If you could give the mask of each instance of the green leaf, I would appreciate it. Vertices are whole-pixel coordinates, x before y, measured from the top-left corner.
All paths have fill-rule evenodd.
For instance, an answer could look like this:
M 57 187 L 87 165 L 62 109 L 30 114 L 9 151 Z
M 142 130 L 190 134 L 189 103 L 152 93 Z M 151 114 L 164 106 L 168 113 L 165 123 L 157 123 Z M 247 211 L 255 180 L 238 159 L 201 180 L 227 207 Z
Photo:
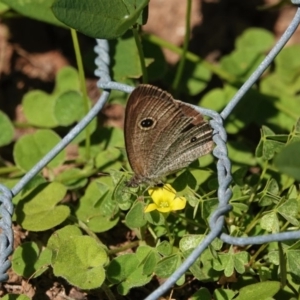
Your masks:
M 235 264 L 234 257 L 231 255 L 226 256 L 220 255 L 224 258 L 222 259 L 221 259 L 223 267 L 224 267 L 224 275 L 227 277 L 229 277 L 233 275 Z
M 52 128 L 58 126 L 68 126 L 81 119 L 81 117 L 85 115 L 84 102 L 80 92 L 79 79 L 77 70 L 71 67 L 64 67 L 57 73 L 55 87 L 52 94 L 47 94 L 44 92 L 39 90 L 28 92 L 23 98 L 22 102 L 24 110 L 24 113 L 29 123 L 35 126 L 48 128 Z
M 76 211 L 76 216 L 88 226 L 92 231 L 97 232 L 104 232 L 112 228 L 118 223 L 119 219 L 119 212 L 117 204 L 115 201 L 112 201 L 112 188 L 99 180 L 95 180 L 90 183 L 86 190 L 84 196 L 80 197 L 79 205 Z
M 143 263 L 139 260 L 138 255 L 134 254 L 124 254 L 112 260 L 107 269 L 107 276 L 108 280 L 114 284 L 118 284 L 118 292 L 122 295 L 126 295 L 132 287 L 136 287 L 143 286 L 151 280 L 151 276 L 144 274 L 144 267 Z
M 276 67 L 276 71 L 280 77 L 283 82 L 288 83 L 292 82 L 295 80 L 299 79 L 300 71 L 300 60 L 299 56 L 300 46 L 298 45 L 292 45 L 294 46 L 287 47 L 282 49 L 280 53 L 276 58 L 275 61 Z
M 56 75 L 55 82 L 55 87 L 53 91 L 53 94 L 58 95 L 60 95 L 68 91 L 74 91 L 81 92 L 78 70 L 70 66 L 65 66 L 58 71 Z
M 272 204 L 273 203 L 277 203 L 280 199 L 279 195 L 278 197 L 279 191 L 279 186 L 277 182 L 274 178 L 270 178 L 272 179 L 269 179 L 263 191 L 258 194 L 259 198 L 260 197 L 259 201 L 259 205 L 262 206 L 267 206 Z
M 224 270 L 224 274 L 227 278 L 228 277 L 232 276 L 234 270 L 241 274 L 245 273 L 245 267 L 249 262 L 249 254 L 245 251 L 243 251 L 235 253 L 231 247 L 229 252 L 224 254 L 222 252 L 218 257 L 218 259 L 214 259 L 213 262 L 213 268 L 216 270 L 220 271 Z
M 299 226 L 299 222 L 297 219 L 297 218 L 299 211 L 298 201 L 295 199 L 288 199 L 277 208 L 278 213 L 282 215 L 285 219 L 295 226 Z
M 62 244 L 67 240 L 71 239 L 76 236 L 82 236 L 82 232 L 81 231 L 77 226 L 72 225 L 68 225 L 54 232 L 48 241 L 47 246 L 52 252 L 52 261 L 51 259 L 52 264 L 54 264 L 57 257 L 57 255 Z
M 262 218 L 260 223 L 261 227 L 269 232 L 276 233 L 280 232 L 279 231 L 279 221 L 277 216 L 276 213 L 272 212 L 271 213 L 265 214 Z
M 158 262 L 158 263 L 155 269 L 155 272 L 157 276 L 163 278 L 167 278 L 171 276 L 172 274 L 180 265 L 182 263 L 180 255 L 177 253 L 164 258 Z
M 149 223 L 154 225 L 157 226 L 155 229 L 159 229 L 159 226 L 163 226 L 165 224 L 165 220 L 164 215 L 155 210 L 155 211 L 150 212 L 145 214 L 146 219 Z M 163 228 L 161 234 L 164 234 L 165 232 L 165 228 Z
M 189 269 L 195 277 L 196 278 L 201 281 L 205 280 L 206 281 L 212 281 L 216 280 L 220 277 L 220 273 L 214 270 L 212 266 L 213 258 L 210 251 L 207 248 L 202 254 L 200 258 L 197 259 Z M 183 257 L 186 259 L 192 251 L 194 249 L 190 249 L 190 250 L 182 252 Z
M 147 224 L 147 220 L 145 218 L 144 208 L 144 204 L 141 202 L 137 201 L 132 207 L 128 213 L 127 214 L 125 220 L 125 224 L 130 228 L 138 228 L 143 226 Z
M 220 250 L 222 246 L 222 241 L 217 238 L 212 243 L 210 247 L 204 251 L 200 258 L 197 259 L 190 268 L 190 270 L 193 274 L 198 280 L 213 280 L 213 278 L 218 278 L 219 273 L 213 270 L 213 263 L 214 259 L 211 253 L 215 250 Z M 190 253 L 200 244 L 205 237 L 205 235 L 188 235 L 182 238 L 179 245 L 181 252 L 186 259 Z
M 18 202 L 16 209 L 16 213 L 17 221 L 24 229 L 35 231 L 44 231 L 52 228 L 62 223 L 70 214 L 70 210 L 67 206 L 63 205 L 57 205 L 64 197 L 66 193 L 66 188 L 59 183 L 55 182 L 49 183 L 42 184 L 38 186 L 28 194 L 24 198 Z
M 254 166 L 256 163 L 256 159 L 254 158 L 252 149 L 244 142 L 243 141 L 239 142 L 235 141 L 232 141 L 227 143 L 228 151 L 229 156 L 231 160 L 235 162 L 239 165 L 241 164 L 246 165 Z
M 11 8 L 22 15 L 27 16 L 27 17 L 49 23 L 55 25 L 62 26 L 66 26 L 59 21 L 58 21 L 51 11 L 51 7 L 54 1 L 55 0 L 34 0 L 23 2 L 21 2 L 17 0 L 1 0 L 1 2 L 5 3 Z
M 128 188 L 126 185 L 126 181 L 127 183 L 126 177 L 123 172 L 118 171 L 114 170 L 111 170 L 110 173 L 115 188 L 112 195 L 112 199 L 117 202 L 118 205 L 121 210 L 128 210 L 132 206 L 134 194 L 134 191 L 137 191 L 138 188 Z
M 160 258 L 160 257 L 156 251 L 152 247 L 148 246 L 139 246 L 137 249 L 136 253 L 139 260 L 143 266 L 143 274 L 147 275 L 151 275 L 154 271 L 156 264 Z
M 246 30 L 245 30 L 241 36 L 236 39 L 236 47 L 242 49 L 250 49 L 255 52 L 264 52 L 269 50 L 273 45 L 275 40 L 274 35 L 270 32 L 264 29 L 260 28 L 250 28 Z
M 300 250 L 296 249 L 298 250 L 289 250 L 286 252 L 287 264 L 289 272 L 290 272 L 298 277 L 300 276 L 300 271 L 299 260 Z
M 103 265 L 108 261 L 108 257 L 104 249 L 92 238 L 88 236 L 75 236 L 60 243 L 60 247 L 53 265 L 53 271 L 55 275 L 65 278 L 70 283 L 82 289 L 93 289 L 101 286 L 105 279 L 105 273 Z
M 204 220 L 208 219 L 213 212 L 214 212 L 217 207 L 219 203 L 219 202 L 218 198 L 211 198 L 206 201 L 203 202 L 202 207 L 201 216 Z
M 188 186 L 192 189 L 194 190 L 196 188 L 197 182 L 194 176 L 190 171 L 186 169 L 178 176 L 176 178 L 172 184 L 172 185 L 177 192 L 182 191 Z
M 5 12 L 9 10 L 9 6 L 6 5 L 0 2 L 0 11 L 1 15 L 5 13 Z M 26 299 L 27 299 L 27 298 L 25 295 Z
M 199 290 L 192 295 L 189 299 L 190 300 L 211 300 L 212 298 L 212 297 L 208 289 L 206 288 L 200 288 Z
M 14 135 L 14 129 L 13 125 L 7 115 L 0 111 L 0 129 L 1 133 L 0 138 L 0 147 L 3 146 L 7 145 L 12 142 Z
M 289 144 L 285 147 L 282 150 L 275 158 L 274 162 L 276 167 L 282 172 L 294 178 L 299 181 L 300 179 L 300 158 L 299 154 L 300 150 L 300 142 L 295 142 L 290 144 Z
M 205 235 L 186 235 L 188 236 L 184 236 L 180 241 L 179 246 L 180 250 L 184 252 L 185 251 L 192 249 L 193 249 L 198 245 L 202 242 L 201 241 L 205 238 Z
M 70 189 L 76 189 L 82 187 L 86 185 L 88 181 L 87 176 L 88 176 L 88 172 L 84 169 L 74 168 L 70 168 L 72 169 L 67 169 L 63 171 L 55 177 L 55 181 L 63 184 L 69 188 Z
M 22 191 L 15 196 L 14 196 L 12 201 L 15 206 L 16 206 L 21 199 L 33 189 L 37 186 L 43 183 L 47 182 L 45 178 L 38 174 L 30 180 L 28 184 L 26 184 Z M 7 179 L 9 180 L 4 180 L 0 183 L 5 184 L 5 186 L 11 189 L 12 188 L 18 183 L 19 179 Z
M 180 90 L 192 96 L 199 94 L 202 91 L 206 88 L 211 78 L 212 74 L 210 70 L 201 62 L 195 63 L 190 61 L 186 61 L 184 71 L 184 75 L 181 81 L 180 82 Z
M 235 299 L 236 300 L 257 300 L 259 294 L 259 299 L 264 300 L 262 299 L 267 299 L 273 297 L 280 289 L 280 282 L 274 281 L 268 281 L 266 282 L 262 282 L 248 285 L 240 289 L 239 294 Z
M 134 39 L 132 34 L 127 34 L 123 37 L 118 39 L 117 42 L 110 43 L 111 48 L 115 51 L 114 59 L 114 63 L 112 66 L 112 71 L 114 75 L 114 80 L 121 82 L 126 82 L 127 78 L 139 78 L 142 74 L 141 66 L 140 63 L 138 50 Z M 146 61 L 146 66 L 150 65 L 150 60 Z
M 284 146 L 283 140 L 284 141 L 285 141 L 287 137 L 286 135 L 275 135 L 275 134 L 272 130 L 265 126 L 263 126 L 261 130 L 261 139 L 256 149 L 256 157 L 262 157 L 265 161 L 269 160 L 274 157 L 275 153 L 278 153 Z
M 113 169 L 117 170 L 121 169 L 122 165 L 122 154 L 120 150 L 119 149 L 111 147 L 107 149 L 102 151 L 96 156 L 95 161 L 95 165 L 97 169 L 102 172 L 107 172 Z
M 81 95 L 76 91 L 66 91 L 58 96 L 55 100 L 53 111 L 54 117 L 57 121 L 59 125 L 64 126 L 68 126 L 72 124 L 77 121 L 79 121 L 84 112 L 83 101 L 84 101 Z
M 117 0 L 105 0 L 99 1 L 87 0 L 83 1 L 79 0 L 56 0 L 52 8 L 55 15 L 59 20 L 71 27 L 91 37 L 105 39 L 113 39 L 122 35 L 132 26 L 137 23 L 140 16 L 143 10 L 148 4 L 149 0 L 123 0 L 125 1 Z
M 205 94 L 200 103 L 202 107 L 212 109 L 216 111 L 222 111 L 222 110 L 233 96 L 236 93 L 237 89 L 231 86 L 227 85 L 225 85 L 224 89 L 218 88 L 216 88 L 212 90 Z
M 16 143 L 14 147 L 13 154 L 16 165 L 23 170 L 28 171 L 50 151 L 55 146 L 60 142 L 61 138 L 54 132 L 50 130 L 37 130 L 35 133 L 22 136 Z M 56 157 L 51 160 L 47 166 L 52 168 L 60 165 L 64 162 L 65 158 L 66 151 L 62 150 Z
M 83 152 L 83 148 L 85 152 L 85 143 L 83 143 L 86 139 L 87 133 L 87 129 L 90 135 L 91 134 L 95 133 L 95 132 L 97 128 L 97 119 L 95 118 L 93 118 L 91 122 L 85 127 L 85 129 L 80 132 L 71 143 L 76 145 L 82 142 L 82 145 L 84 145 L 84 147 L 83 147 L 80 147 L 81 153 Z M 99 149 L 98 150 L 99 152 Z
M 120 152 L 124 146 L 124 131 L 119 128 L 107 127 L 97 128 L 97 122 L 96 118 L 89 124 L 93 126 L 88 129 L 93 130 L 89 132 L 94 134 L 91 135 L 91 140 L 90 153 L 91 157 L 96 157 L 101 150 L 106 150 L 112 148 L 120 148 Z M 79 146 L 79 150 L 80 156 L 85 157 L 86 153 L 86 147 L 84 139 L 86 134 L 84 129 L 80 135 L 82 139 L 75 138 L 75 145 L 80 141 L 84 140 Z
M 218 288 L 220 289 L 215 289 L 213 295 L 214 296 L 213 299 L 216 300 L 230 300 L 234 298 L 236 294 L 237 293 L 232 290 L 223 288 Z M 202 298 L 200 299 L 202 300 Z
M 265 52 L 271 48 L 274 42 L 274 36 L 269 32 L 265 30 L 261 29 L 252 28 L 245 31 L 236 41 L 236 45 L 235 50 L 228 55 L 222 58 L 221 63 L 222 68 L 234 75 L 241 80 L 244 78 L 248 78 L 250 74 L 254 71 L 263 59 L 265 55 Z
M 39 90 L 34 90 L 36 91 L 31 91 L 25 94 L 22 101 L 23 108 L 25 116 L 29 123 L 35 126 L 41 127 L 52 128 L 58 126 L 58 122 L 55 117 L 54 113 L 55 99 L 55 95 L 50 95 L 44 92 Z
M 172 247 L 170 243 L 167 241 L 163 241 L 157 245 L 156 248 L 159 253 L 164 256 L 168 256 L 171 255 L 172 251 Z
M 249 262 L 249 253 L 245 251 L 240 251 L 242 252 L 234 253 L 233 257 L 234 261 L 234 267 L 237 272 L 241 274 L 245 273 L 245 267 Z
M 231 134 L 235 134 L 240 131 L 253 124 L 253 122 L 260 126 L 264 125 L 266 120 L 278 115 L 278 109 L 274 105 L 274 98 L 267 95 L 261 93 L 254 89 L 250 89 L 247 93 L 235 108 L 226 121 L 226 131 Z M 202 99 L 200 105 L 204 107 L 218 111 L 222 111 L 225 106 L 236 93 L 237 89 L 235 86 L 225 85 L 223 89 L 218 88 L 211 91 L 206 94 Z
M 200 169 L 195 169 L 189 168 L 188 171 L 191 174 L 187 174 L 189 175 L 188 181 L 187 182 L 188 186 L 193 187 L 193 181 L 196 180 L 197 184 L 194 190 L 198 190 L 201 185 L 202 185 L 214 176 L 216 175 L 210 170 Z M 177 185 L 176 179 L 175 180 L 175 181 Z
M 226 56 L 222 57 L 221 64 L 222 69 L 223 69 L 229 73 L 234 75 L 241 80 L 245 79 L 256 69 L 263 59 L 264 55 L 258 52 L 254 52 L 253 49 L 249 49 L 241 48 L 242 49 L 237 49 L 232 52 Z
M 52 254 L 50 250 L 46 248 L 41 252 L 37 244 L 33 242 L 26 242 L 21 245 L 15 249 L 12 259 L 12 268 L 17 274 L 26 278 L 33 278 L 37 277 L 47 270 L 48 266 L 51 262 L 51 256 Z

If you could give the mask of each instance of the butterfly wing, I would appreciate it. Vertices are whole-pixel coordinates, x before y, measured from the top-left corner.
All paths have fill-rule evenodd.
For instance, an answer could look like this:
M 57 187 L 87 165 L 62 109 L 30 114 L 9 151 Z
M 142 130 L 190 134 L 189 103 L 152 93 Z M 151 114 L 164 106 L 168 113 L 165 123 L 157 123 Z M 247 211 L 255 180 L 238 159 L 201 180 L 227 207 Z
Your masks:
M 207 122 L 204 121 L 201 114 L 189 106 L 180 101 L 174 100 L 172 96 L 166 92 L 151 85 L 139 85 L 131 94 L 128 100 L 125 113 L 125 142 L 129 162 L 135 174 L 134 178 L 130 181 L 134 185 L 146 181 L 155 181 L 164 176 L 187 165 L 198 157 L 207 153 L 212 149 L 212 141 L 208 142 L 209 138 L 211 139 L 211 129 Z M 200 136 L 206 133 L 206 142 L 200 142 Z M 189 142 L 195 136 L 196 142 Z M 200 149 L 196 149 L 198 145 Z

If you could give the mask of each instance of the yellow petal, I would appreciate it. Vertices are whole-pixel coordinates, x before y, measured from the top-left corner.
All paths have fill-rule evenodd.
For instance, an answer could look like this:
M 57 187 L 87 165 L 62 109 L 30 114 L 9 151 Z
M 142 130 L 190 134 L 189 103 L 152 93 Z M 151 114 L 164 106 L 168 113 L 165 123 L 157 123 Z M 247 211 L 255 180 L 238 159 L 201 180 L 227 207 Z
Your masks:
M 147 206 L 144 210 L 144 212 L 150 212 L 157 209 L 157 205 L 154 203 L 152 203 L 148 205 Z
M 172 210 L 171 206 L 165 207 L 161 207 L 157 206 L 156 209 L 160 212 L 165 213 L 173 211 Z
M 182 197 L 177 197 L 172 201 L 171 206 L 171 210 L 181 210 L 185 208 L 186 204 L 186 198 Z
M 158 187 L 150 188 L 148 191 L 153 200 L 156 204 L 159 204 L 160 201 L 173 201 L 174 197 L 175 199 L 176 192 L 172 187 L 170 184 L 167 184 L 162 187 Z

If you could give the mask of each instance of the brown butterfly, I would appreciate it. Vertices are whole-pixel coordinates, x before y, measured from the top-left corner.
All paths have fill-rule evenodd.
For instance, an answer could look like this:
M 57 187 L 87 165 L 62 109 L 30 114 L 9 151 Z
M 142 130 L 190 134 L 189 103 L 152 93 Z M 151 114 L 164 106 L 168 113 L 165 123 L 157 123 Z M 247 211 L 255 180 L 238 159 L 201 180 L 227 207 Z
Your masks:
M 199 157 L 211 152 L 213 148 L 212 133 L 212 129 L 208 123 L 199 112 L 187 104 L 181 101 L 173 99 L 172 95 L 154 86 L 143 84 L 137 87 L 130 95 L 127 104 L 125 114 L 125 144 L 129 162 L 134 174 L 127 184 L 130 187 L 136 187 L 142 183 L 154 184 L 159 183 L 161 178 L 187 166 Z

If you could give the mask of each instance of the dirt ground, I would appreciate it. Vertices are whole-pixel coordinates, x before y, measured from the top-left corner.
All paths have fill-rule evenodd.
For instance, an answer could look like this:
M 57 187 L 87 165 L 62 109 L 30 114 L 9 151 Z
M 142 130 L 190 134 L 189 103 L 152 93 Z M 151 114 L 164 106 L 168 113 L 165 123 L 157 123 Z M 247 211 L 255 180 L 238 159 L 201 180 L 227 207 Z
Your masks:
M 22 17 L 1 21 L 0 28 L 0 109 L 9 115 L 11 119 L 17 122 L 24 122 L 24 116 L 20 105 L 23 95 L 30 90 L 41 89 L 50 93 L 54 86 L 54 79 L 58 70 L 67 65 L 75 65 L 74 53 L 69 31 Z M 286 29 L 295 14 L 296 9 L 287 0 L 285 6 L 273 7 L 280 1 L 270 0 L 254 0 L 250 1 L 230 0 L 193 0 L 192 19 L 191 18 L 192 31 L 190 47 L 191 51 L 212 62 L 217 63 L 219 58 L 233 49 L 235 40 L 246 28 L 257 27 L 265 28 L 274 33 L 278 39 Z M 33 299 L 49 299 L 53 300 L 72 299 L 105 299 L 101 293 L 86 293 L 68 285 L 64 281 L 37 279 L 29 282 L 10 272 L 10 279 L 0 287 L 0 297 L 6 293 L 26 294 Z M 150 0 L 148 23 L 144 27 L 144 31 L 155 34 L 179 46 L 183 43 L 185 21 L 186 1 L 178 0 Z M 104 111 L 108 123 L 121 127 L 124 113 L 123 107 L 116 105 L 110 105 Z M 91 99 L 96 100 L 100 93 L 96 86 L 97 79 L 93 75 L 93 70 L 86 69 L 88 93 Z M 88 51 L 94 47 L 95 43 L 93 39 L 80 35 L 80 42 L 82 51 Z M 15 225 L 15 245 L 20 244 L 27 234 L 19 227 Z M 178 59 L 177 55 L 167 50 L 163 50 L 169 64 L 175 64 Z M 300 42 L 300 30 L 298 29 L 289 43 L 295 44 Z M 0 149 L 0 155 L 7 160 L 11 159 L 11 155 L 7 149 Z M 16 139 L 26 131 L 21 130 L 16 132 Z M 130 234 L 123 229 L 118 233 L 123 235 Z M 129 299 L 139 299 L 137 295 L 132 294 Z M 152 287 L 148 285 L 149 293 Z

